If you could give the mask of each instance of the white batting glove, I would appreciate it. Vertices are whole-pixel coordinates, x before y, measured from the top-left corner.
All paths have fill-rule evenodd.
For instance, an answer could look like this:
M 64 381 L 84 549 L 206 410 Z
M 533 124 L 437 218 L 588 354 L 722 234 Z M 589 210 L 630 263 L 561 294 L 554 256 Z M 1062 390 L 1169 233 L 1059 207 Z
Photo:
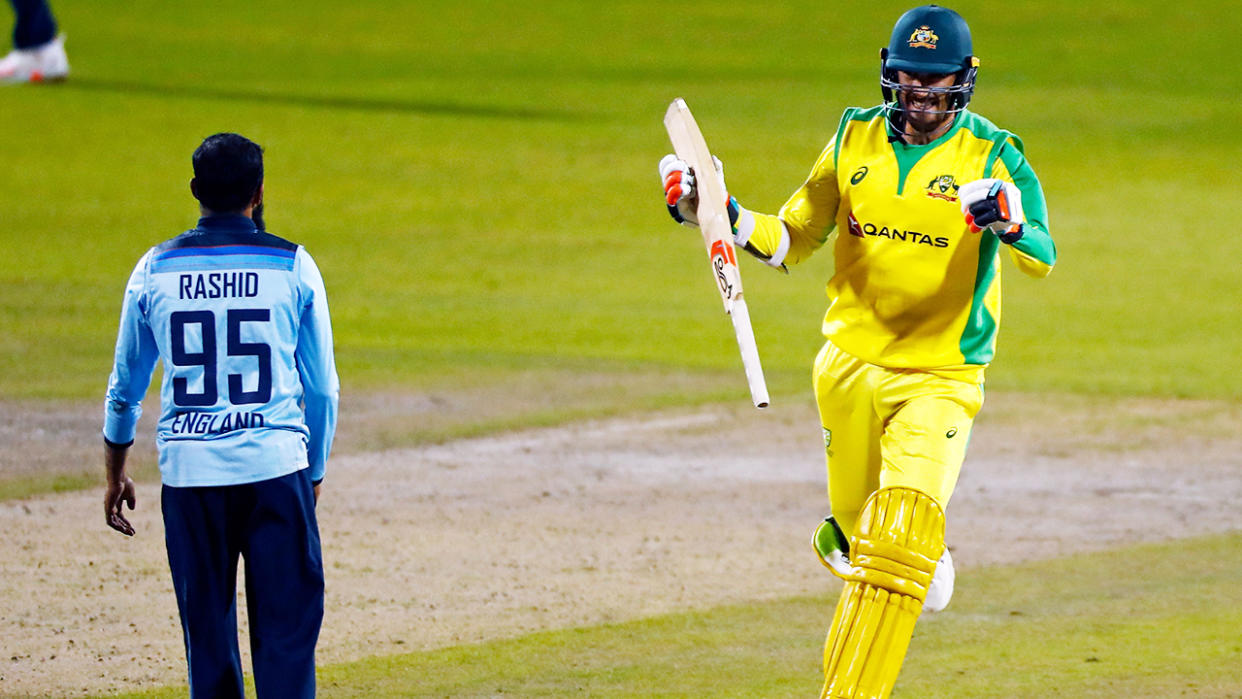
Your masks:
M 698 201 L 695 174 L 685 161 L 679 159 L 673 154 L 668 154 L 659 161 L 659 172 L 669 213 L 674 220 L 685 225 L 698 227 L 698 221 L 696 212 Z M 727 202 L 729 198 L 725 185 L 722 162 L 713 155 L 714 165 Z
M 1021 191 L 1012 183 L 993 178 L 988 178 L 970 182 L 961 186 L 958 193 L 961 210 L 971 231 L 978 233 L 986 228 L 996 235 L 1005 243 L 1012 244 L 1022 237 L 1022 225 L 1025 221 L 1021 200 Z

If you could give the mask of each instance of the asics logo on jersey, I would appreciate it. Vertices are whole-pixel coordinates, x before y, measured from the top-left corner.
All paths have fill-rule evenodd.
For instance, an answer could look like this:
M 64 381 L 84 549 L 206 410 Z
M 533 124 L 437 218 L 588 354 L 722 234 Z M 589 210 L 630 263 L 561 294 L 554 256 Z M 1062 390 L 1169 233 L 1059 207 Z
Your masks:
M 867 166 L 864 165 L 858 168 L 853 174 L 850 179 L 850 185 L 857 185 L 865 178 L 869 171 Z
M 848 230 L 851 235 L 861 238 L 872 237 L 913 243 L 938 248 L 947 248 L 949 240 L 945 237 L 933 237 L 917 231 L 905 230 L 895 227 L 879 226 L 869 222 L 860 223 L 851 211 L 848 218 Z
M 926 187 L 926 193 L 928 197 L 939 199 L 951 202 L 955 202 L 959 201 L 956 195 L 959 189 L 954 176 L 950 174 L 945 174 L 932 179 Z

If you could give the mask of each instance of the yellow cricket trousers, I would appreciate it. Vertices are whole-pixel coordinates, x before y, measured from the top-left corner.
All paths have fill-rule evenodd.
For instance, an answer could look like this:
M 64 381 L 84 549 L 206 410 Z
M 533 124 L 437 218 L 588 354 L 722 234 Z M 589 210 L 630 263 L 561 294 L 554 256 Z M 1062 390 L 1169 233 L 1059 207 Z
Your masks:
M 824 433 L 831 511 L 847 537 L 853 536 L 860 509 L 870 494 L 882 487 L 908 487 L 928 494 L 946 509 L 961 469 L 973 421 L 983 402 L 983 386 L 918 370 L 885 368 L 861 360 L 826 342 L 815 360 L 813 380 Z

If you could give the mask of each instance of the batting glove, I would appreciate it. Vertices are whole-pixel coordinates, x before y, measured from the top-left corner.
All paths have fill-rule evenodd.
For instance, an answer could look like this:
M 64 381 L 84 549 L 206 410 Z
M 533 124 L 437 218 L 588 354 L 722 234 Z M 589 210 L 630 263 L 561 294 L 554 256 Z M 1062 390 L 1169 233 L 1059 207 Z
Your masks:
M 698 227 L 697 210 L 698 201 L 696 183 L 696 175 L 686 162 L 677 158 L 675 154 L 668 154 L 659 162 L 659 171 L 664 190 L 666 204 L 670 215 L 677 223 Z M 736 200 L 729 196 L 724 179 L 722 162 L 713 155 L 713 160 L 716 172 L 728 203 L 728 212 L 731 224 L 736 225 L 740 210 Z
M 1012 183 L 989 177 L 962 185 L 958 193 L 962 212 L 971 231 L 977 233 L 986 228 L 1007 244 L 1013 244 L 1022 237 L 1024 217 L 1021 201 L 1021 191 Z

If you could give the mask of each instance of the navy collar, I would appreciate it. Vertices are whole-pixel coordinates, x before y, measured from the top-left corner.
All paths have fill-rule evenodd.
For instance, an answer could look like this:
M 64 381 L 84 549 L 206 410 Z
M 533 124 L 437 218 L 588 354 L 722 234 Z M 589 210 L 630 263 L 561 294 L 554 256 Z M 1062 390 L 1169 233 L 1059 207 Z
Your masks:
M 214 231 L 258 232 L 252 219 L 240 214 L 213 214 L 213 215 L 201 217 L 195 229 L 202 231 Z

